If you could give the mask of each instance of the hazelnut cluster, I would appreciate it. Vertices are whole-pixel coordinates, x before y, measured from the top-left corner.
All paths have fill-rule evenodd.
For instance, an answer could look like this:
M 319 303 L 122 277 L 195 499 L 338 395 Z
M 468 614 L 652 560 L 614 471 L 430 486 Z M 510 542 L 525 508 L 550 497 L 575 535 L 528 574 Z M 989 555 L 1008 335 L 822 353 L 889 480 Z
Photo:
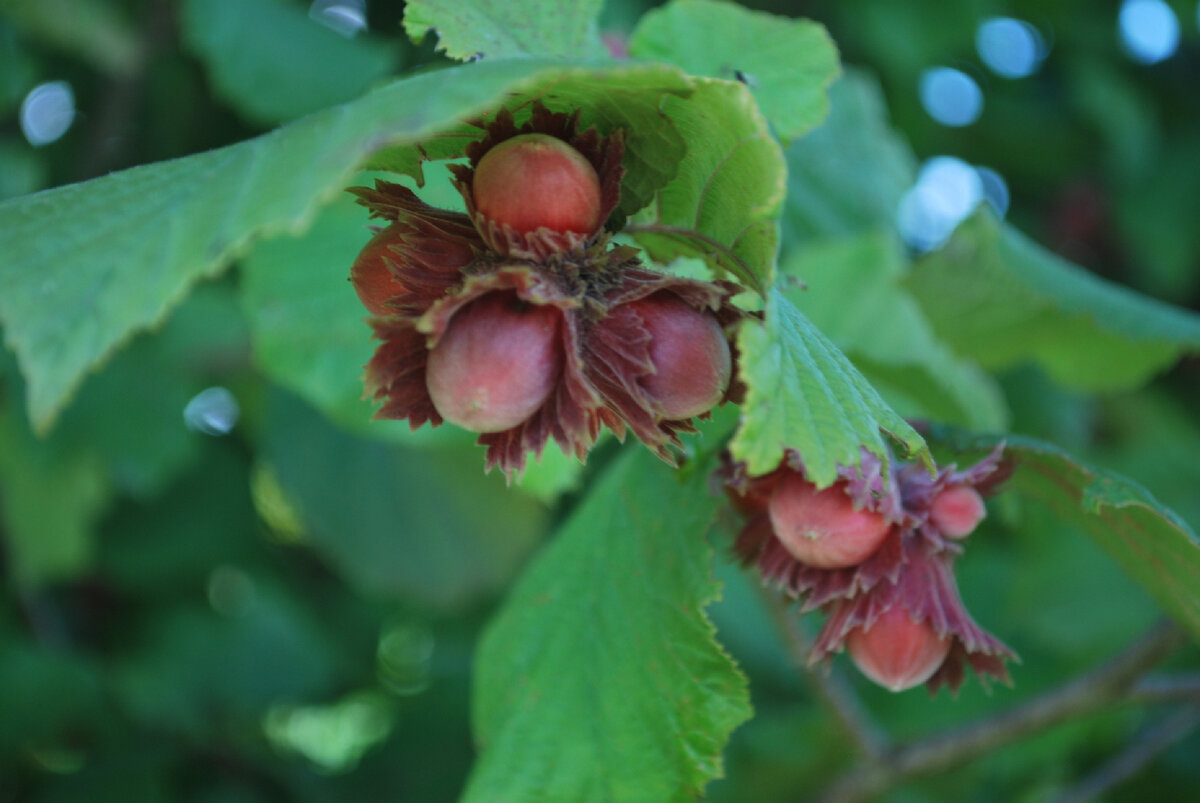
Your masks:
M 963 550 L 962 542 L 986 516 L 985 499 L 1012 473 L 1000 446 L 977 464 L 961 472 L 952 464 L 932 474 L 922 465 L 894 463 L 892 472 L 885 478 L 879 458 L 864 451 L 860 467 L 841 469 L 835 483 L 820 489 L 807 477 L 800 454 L 788 449 L 776 470 L 766 475 L 750 476 L 727 456 L 717 475 L 746 519 L 734 549 L 746 565 L 755 565 L 766 580 L 802 602 L 802 611 L 821 609 L 829 615 L 808 656 L 812 665 L 827 660 L 844 647 L 859 670 L 877 684 L 897 692 L 925 683 L 932 693 L 944 684 L 955 692 L 964 680 L 968 662 L 985 685 L 989 677 L 1009 683 L 1005 661 L 1017 658 L 1008 647 L 977 625 L 962 603 L 953 574 L 953 561 Z
M 680 432 L 693 430 L 692 420 L 739 393 L 729 332 L 742 315 L 729 301 L 740 288 L 729 282 L 708 282 L 671 276 L 645 268 L 632 247 L 613 244 L 607 226 L 620 200 L 624 138 L 621 130 L 602 137 L 594 128 L 579 132 L 578 114 L 555 113 L 536 103 L 528 121 L 518 128 L 512 112 L 503 109 L 466 151 L 470 164 L 450 166 L 467 213 L 432 208 L 403 186 L 378 180 L 374 188 L 351 188 L 374 217 L 388 221 L 359 254 L 350 275 L 380 344 L 365 370 L 367 392 L 382 403 L 376 417 L 408 420 L 412 428 L 446 421 L 480 434 L 488 469 L 496 466 L 509 475 L 522 469 L 528 452 L 540 454 L 549 438 L 582 460 L 605 425 L 622 438 L 628 429 L 669 462 Z

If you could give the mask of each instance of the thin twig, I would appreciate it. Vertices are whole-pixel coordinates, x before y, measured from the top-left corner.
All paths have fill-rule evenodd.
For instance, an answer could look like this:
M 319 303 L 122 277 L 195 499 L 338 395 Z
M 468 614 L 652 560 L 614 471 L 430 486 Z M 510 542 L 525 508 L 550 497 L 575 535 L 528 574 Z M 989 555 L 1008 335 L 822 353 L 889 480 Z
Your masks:
M 808 680 L 814 692 L 833 715 L 864 756 L 871 761 L 879 761 L 890 750 L 890 741 L 884 729 L 874 721 L 844 676 L 835 670 L 826 671 L 809 666 L 807 658 L 811 644 L 798 619 L 782 595 L 763 585 L 763 596 L 793 660 Z
M 1165 622 L 1102 666 L 1017 708 L 966 726 L 931 736 L 894 751 L 881 762 L 864 763 L 853 767 L 819 796 L 820 803 L 849 803 L 866 799 L 908 778 L 931 773 L 959 765 L 1008 743 L 1073 718 L 1092 712 L 1125 698 L 1142 675 L 1176 648 L 1186 637 L 1174 623 Z
M 1127 702 L 1149 705 L 1163 703 L 1192 701 L 1200 704 L 1200 674 L 1189 674 L 1187 675 L 1153 675 L 1144 677 L 1135 684 L 1126 699 Z
M 1200 725 L 1200 705 L 1192 705 L 1178 710 L 1156 726 L 1146 731 L 1125 750 L 1058 797 L 1054 803 L 1085 803 L 1094 799 L 1137 774 L 1160 754 L 1188 735 Z

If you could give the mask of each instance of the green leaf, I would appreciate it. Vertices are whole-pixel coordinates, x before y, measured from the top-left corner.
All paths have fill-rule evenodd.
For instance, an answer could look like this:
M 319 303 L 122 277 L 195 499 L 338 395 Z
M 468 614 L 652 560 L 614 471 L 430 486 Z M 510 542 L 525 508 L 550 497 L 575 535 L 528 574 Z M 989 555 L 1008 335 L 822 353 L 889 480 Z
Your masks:
M 188 0 L 182 9 L 181 30 L 185 44 L 201 59 L 208 71 L 215 92 L 253 121 L 273 125 L 356 97 L 376 81 L 391 73 L 398 62 L 396 47 L 365 37 L 349 39 L 310 19 L 300 6 L 280 0 Z
M 1137 483 L 1117 474 L 1090 466 L 1050 444 L 1020 436 L 1005 437 L 1007 455 L 1017 460 L 1017 470 L 1010 487 L 1019 493 L 1041 501 L 1062 518 L 1082 528 L 1170 614 L 1200 639 L 1200 543 L 1191 527 Z M 992 448 L 998 439 L 966 437 L 954 432 L 935 432 L 931 439 L 946 440 L 958 451 Z
M 598 35 L 596 22 L 602 3 L 598 0 L 565 3 L 554 0 L 518 0 L 512 3 L 501 0 L 414 0 L 405 4 L 404 19 L 405 32 L 419 44 L 430 30 L 436 31 L 439 40 L 438 49 L 453 59 L 484 58 L 492 59 L 533 55 L 566 58 L 601 58 L 607 55 Z
M 987 369 L 1001 369 L 1029 360 L 1037 361 L 1055 380 L 1074 388 L 1092 391 L 1125 389 L 1138 386 L 1185 354 L 1200 351 L 1200 316 L 1138 294 L 1104 280 L 1052 254 L 983 212 L 962 225 L 947 246 L 917 262 L 908 284 L 928 316 L 937 335 L 959 352 L 975 358 Z
M 607 78 L 630 83 L 642 75 L 642 91 L 651 99 L 666 91 L 686 91 L 678 73 L 662 67 L 625 66 L 602 72 L 523 59 L 468 65 L 426 73 L 385 86 L 355 101 L 310 116 L 261 137 L 215 151 L 148 166 L 0 203 L 0 318 L 8 345 L 16 352 L 27 379 L 27 403 L 36 429 L 46 430 L 85 374 L 134 332 L 160 321 L 197 279 L 218 272 L 256 237 L 304 230 L 320 206 L 338 193 L 370 153 L 389 144 L 419 141 L 492 104 L 503 93 L 553 83 L 555 90 L 597 85 L 599 95 Z
M 355 438 L 331 427 L 327 421 L 292 398 L 276 393 L 269 402 L 263 456 L 273 468 L 286 497 L 298 510 L 306 526 L 308 543 L 341 575 L 363 593 L 388 599 L 403 599 L 450 609 L 483 597 L 506 585 L 546 528 L 546 508 L 524 495 L 509 492 L 500 474 L 484 475 L 482 449 L 412 449 Z
M 749 10 L 733 3 L 714 0 L 677 0 L 645 14 L 630 40 L 629 47 L 632 57 L 670 62 L 693 74 L 746 82 L 781 139 L 786 143 L 818 125 L 828 113 L 829 103 L 826 91 L 839 72 L 838 52 L 823 25 L 807 20 L 797 20 Z
M 974 364 L 956 356 L 936 338 L 922 310 L 900 284 L 907 267 L 897 239 L 888 232 L 876 231 L 861 236 L 832 240 L 792 252 L 780 269 L 804 281 L 804 289 L 785 283 L 785 295 L 877 385 L 894 388 L 915 402 L 915 409 L 904 411 L 906 415 L 926 417 L 983 431 L 1002 432 L 1008 423 L 1004 399 L 995 381 Z
M 721 773 L 721 753 L 732 729 L 751 716 L 745 679 L 718 644 L 703 609 L 720 594 L 712 573 L 713 551 L 704 538 L 719 503 L 706 490 L 707 471 L 696 472 L 685 485 L 648 452 L 628 449 L 604 476 L 520 582 L 482 640 L 476 665 L 474 726 L 482 750 L 465 793 L 465 801 L 679 801 L 696 799 L 707 782 Z
M 830 88 L 831 113 L 823 125 L 787 149 L 788 193 L 781 222 L 785 249 L 808 241 L 880 229 L 892 231 L 900 198 L 915 180 L 916 162 L 907 143 L 889 127 L 882 91 L 874 78 L 863 72 L 850 70 Z
M 688 150 L 674 179 L 659 192 L 652 206 L 638 214 L 628 230 L 656 261 L 667 262 L 679 256 L 703 256 L 714 271 L 730 273 L 762 294 L 771 285 L 778 240 L 777 218 L 784 198 L 786 167 L 783 156 L 749 90 L 742 84 L 700 77 L 695 93 L 688 99 L 665 97 L 662 110 L 683 136 Z
M 109 502 L 111 493 L 102 462 L 91 452 L 61 450 L 34 438 L 27 428 L 19 409 L 3 403 L 0 407 L 0 522 L 8 553 L 10 578 L 21 587 L 74 578 L 90 566 L 94 549 L 93 539 L 95 523 Z
M 929 461 L 928 449 L 916 431 L 888 406 L 839 349 L 776 289 L 768 295 L 765 323 L 748 321 L 742 325 L 738 340 L 741 377 L 748 387 L 741 424 L 730 446 L 734 458 L 746 462 L 749 474 L 760 474 L 776 469 L 787 447 L 801 453 L 808 473 L 819 486 L 834 482 L 838 466 L 859 465 L 862 447 L 884 460 L 885 466 L 889 457 L 880 431 L 889 433 L 904 449 L 905 454 Z

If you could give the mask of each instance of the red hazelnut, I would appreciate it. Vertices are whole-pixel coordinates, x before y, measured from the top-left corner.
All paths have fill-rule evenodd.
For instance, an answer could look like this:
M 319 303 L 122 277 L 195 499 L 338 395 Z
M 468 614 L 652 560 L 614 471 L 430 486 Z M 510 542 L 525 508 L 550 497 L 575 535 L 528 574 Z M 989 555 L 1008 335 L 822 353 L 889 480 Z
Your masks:
M 973 531 L 986 515 L 986 509 L 981 495 L 971 487 L 964 485 L 946 487 L 934 499 L 930 508 L 930 520 L 944 536 L 957 539 L 966 537 Z
M 908 611 L 897 605 L 884 611 L 868 628 L 858 627 L 848 634 L 845 641 L 850 656 L 861 672 L 876 683 L 894 692 L 912 688 L 928 680 L 944 662 L 951 648 L 951 640 L 939 635 L 927 621 L 915 621 Z
M 641 388 L 659 405 L 661 416 L 667 420 L 682 420 L 707 412 L 724 397 L 731 377 L 732 363 L 729 344 L 715 316 L 709 312 L 695 309 L 673 293 L 661 292 L 628 304 L 651 334 L 650 357 L 656 372 L 640 379 Z
M 775 533 L 779 540 L 796 559 L 811 566 L 824 569 L 847 568 L 863 562 L 880 547 L 890 530 L 890 523 L 880 514 L 855 508 L 843 485 L 837 484 L 821 490 L 798 473 L 787 473 L 775 486 L 768 504 L 768 513 Z
M 351 280 L 360 299 L 369 312 L 374 315 L 386 315 L 393 311 L 386 306 L 387 301 L 406 292 L 406 287 L 389 268 L 385 260 L 397 261 L 397 256 L 390 246 L 399 242 L 403 232 L 400 226 L 393 224 L 375 234 L 359 254 L 351 268 Z
M 563 359 L 559 338 L 562 314 L 559 308 L 526 303 L 510 292 L 493 292 L 471 302 L 456 312 L 428 356 L 426 382 L 429 395 L 439 414 L 445 419 L 467 430 L 484 433 L 505 431 L 522 423 L 541 407 L 555 387 L 562 369 Z
M 508 225 L 518 232 L 529 233 L 542 227 L 561 232 L 591 233 L 601 224 L 601 187 L 596 170 L 584 156 L 561 139 L 545 134 L 523 134 L 501 142 L 486 153 L 475 168 L 472 184 L 473 199 L 477 210 L 492 221 Z

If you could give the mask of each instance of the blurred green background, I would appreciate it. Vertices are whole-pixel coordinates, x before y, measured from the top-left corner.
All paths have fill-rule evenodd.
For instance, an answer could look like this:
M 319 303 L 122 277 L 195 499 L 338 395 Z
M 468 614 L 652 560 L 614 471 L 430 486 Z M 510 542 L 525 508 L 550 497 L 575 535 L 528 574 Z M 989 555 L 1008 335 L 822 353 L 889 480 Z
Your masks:
M 289 366 L 271 343 L 342 336 L 313 323 L 357 304 L 345 278 L 366 218 L 348 200 L 335 202 L 302 239 L 264 242 L 223 278 L 200 287 L 155 333 L 138 337 L 86 385 L 47 439 L 33 437 L 23 416 L 23 384 L 10 353 L 0 352 L 0 801 L 442 801 L 456 798 L 474 757 L 468 715 L 472 649 L 506 588 L 618 447 L 604 445 L 582 473 L 551 453 L 517 490 L 481 472 L 482 455 L 466 434 L 368 424 L 369 405 L 356 398 L 325 397 L 370 354 L 365 327 L 345 344 L 346 362 Z M 1183 307 L 1200 308 L 1200 229 L 1195 192 L 1200 183 L 1200 12 L 1194 3 L 964 2 L 745 3 L 825 23 L 854 74 L 878 82 L 905 160 L 985 170 L 971 186 L 1029 236 L 1103 276 Z M 361 19 L 298 0 L 0 0 L 0 199 L 240 141 L 305 113 L 348 99 L 389 76 L 438 64 L 433 37 L 415 47 L 399 29 L 403 3 L 371 0 Z M 971 612 L 1022 654 L 1014 688 L 985 693 L 970 682 L 960 698 L 888 694 L 852 677 L 872 711 L 901 739 L 1004 710 L 1112 654 L 1159 618 L 1156 607 L 1093 543 L 1040 510 L 1024 510 L 1018 527 L 998 515 L 975 537 L 958 579 Z M 1032 367 L 1001 376 L 1016 431 L 1042 437 L 1142 483 L 1195 527 L 1199 526 L 1200 360 L 1188 359 L 1141 392 L 1087 397 L 1063 390 Z M 736 732 L 727 754 L 727 778 L 709 787 L 713 801 L 804 800 L 852 753 L 791 665 L 750 578 L 721 559 L 726 598 L 712 609 L 722 639 L 750 676 L 757 717 Z M 1072 786 L 1162 717 L 1158 709 L 1108 710 L 889 795 L 892 800 L 1044 800 Z M 1200 788 L 1200 736 L 1193 731 L 1106 800 L 1190 800 Z M 877 213 L 876 177 L 833 164 L 839 220 Z M 915 252 L 935 244 L 946 219 L 895 210 L 896 224 Z M 784 213 L 784 256 L 820 239 L 811 209 Z M 608 2 L 601 28 L 618 41 L 652 3 Z M 303 318 L 270 305 L 279 281 L 311 287 L 312 304 Z M 315 250 L 330 264 L 323 276 L 287 270 Z M 1180 670 L 1200 660 L 1194 646 L 1173 660 Z M 803 138 L 789 148 L 789 159 L 804 160 Z

